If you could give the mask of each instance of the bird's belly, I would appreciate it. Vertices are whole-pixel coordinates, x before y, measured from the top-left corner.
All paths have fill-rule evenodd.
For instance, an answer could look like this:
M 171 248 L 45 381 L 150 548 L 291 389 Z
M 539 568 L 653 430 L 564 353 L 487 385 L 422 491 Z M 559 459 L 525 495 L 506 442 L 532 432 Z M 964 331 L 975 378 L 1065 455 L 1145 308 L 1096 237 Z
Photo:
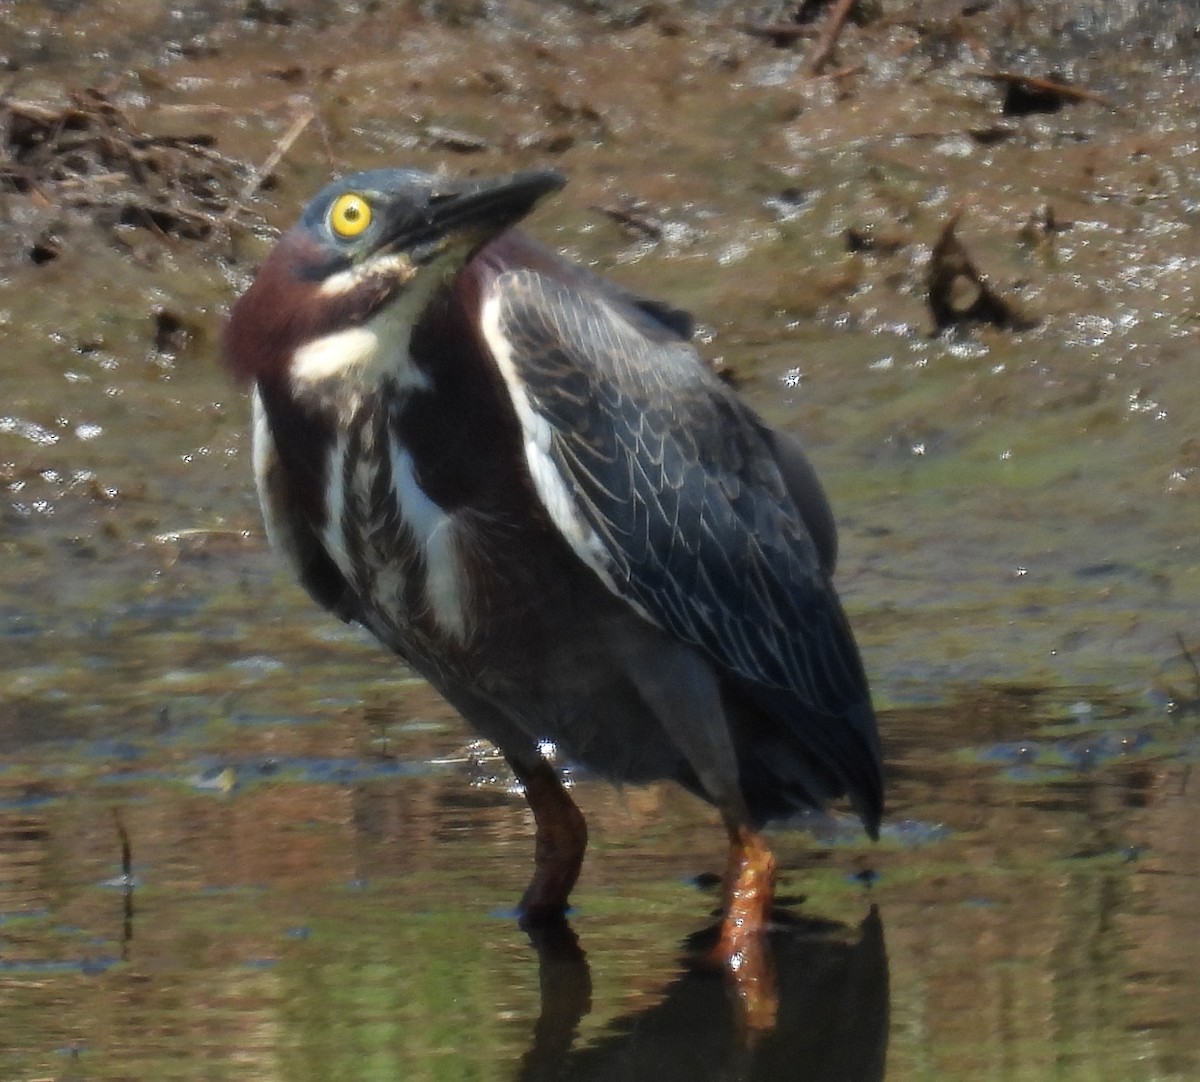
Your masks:
M 684 758 L 626 675 L 612 659 L 590 653 L 585 672 L 571 643 L 560 642 L 544 650 L 532 649 L 517 665 L 501 670 L 490 657 L 463 675 L 463 685 L 495 708 L 480 714 L 463 708 L 464 719 L 481 734 L 505 750 L 514 736 L 539 746 L 552 745 L 558 758 L 614 782 L 643 783 L 666 778 L 689 782 L 691 775 Z M 453 702 L 456 686 L 443 688 L 437 674 L 430 681 Z
M 472 559 L 469 549 L 459 566 L 464 593 L 472 606 L 461 633 L 439 621 L 410 577 L 391 564 L 368 576 L 369 597 L 364 598 L 364 623 L 383 644 L 405 659 L 460 709 L 470 726 L 504 750 L 518 750 L 514 744 L 554 744 L 563 758 L 610 780 L 637 783 L 660 779 L 692 780 L 684 759 L 630 679 L 622 651 L 614 645 L 629 638 L 631 624 L 645 625 L 641 618 L 615 600 L 590 571 L 570 560 L 536 558 L 537 540 L 528 538 Z

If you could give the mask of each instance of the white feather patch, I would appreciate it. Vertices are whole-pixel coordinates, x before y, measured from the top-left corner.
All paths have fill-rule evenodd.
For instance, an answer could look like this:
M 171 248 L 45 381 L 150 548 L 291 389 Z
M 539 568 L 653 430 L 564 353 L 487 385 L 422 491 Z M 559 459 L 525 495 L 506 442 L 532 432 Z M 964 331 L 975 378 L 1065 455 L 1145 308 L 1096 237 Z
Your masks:
M 422 550 L 426 572 L 424 596 L 435 621 L 443 631 L 463 641 L 468 635 L 468 573 L 462 559 L 459 536 L 462 526 L 455 516 L 446 512 L 425 493 L 418 483 L 411 454 L 393 438 L 390 447 L 392 476 L 402 517 L 413 533 Z
M 256 387 L 252 394 L 252 461 L 256 487 L 268 541 L 274 546 L 278 544 L 278 531 L 271 505 L 272 501 L 268 488 L 269 473 L 276 453 L 273 436 L 259 391 Z
M 376 255 L 365 263 L 327 276 L 320 284 L 318 292 L 325 297 L 335 297 L 355 289 L 366 280 L 373 277 L 385 277 L 394 278 L 403 283 L 410 281 L 417 275 L 418 270 L 407 256 L 401 253 L 386 253 L 381 255 Z
M 502 332 L 500 315 L 501 299 L 499 292 L 494 290 L 485 300 L 481 313 L 483 336 L 498 365 L 523 430 L 526 460 L 536 492 L 554 524 L 580 560 L 593 571 L 610 590 L 647 619 L 652 620 L 648 613 L 619 588 L 613 575 L 614 563 L 599 536 L 580 512 L 566 480 L 553 460 L 551 453 L 553 428 L 533 407 L 513 358 L 511 344 Z
M 337 331 L 306 343 L 296 349 L 292 357 L 290 372 L 293 379 L 302 384 L 318 383 L 363 368 L 375 358 L 379 351 L 379 339 L 369 324 Z
M 363 324 L 335 331 L 299 346 L 292 355 L 290 370 L 294 389 L 302 395 L 307 387 L 322 387 L 335 380 L 349 391 L 370 390 L 389 378 L 399 390 L 427 389 L 431 385 L 428 376 L 413 363 L 410 352 L 410 341 L 413 328 L 428 299 L 432 286 L 418 288 L 419 282 L 413 284 Z
M 355 571 L 348 557 L 345 535 L 345 460 L 347 452 L 347 438 L 344 431 L 339 431 L 328 461 L 325 498 L 326 508 L 326 522 L 322 533 L 326 549 L 348 581 L 352 583 L 356 581 Z

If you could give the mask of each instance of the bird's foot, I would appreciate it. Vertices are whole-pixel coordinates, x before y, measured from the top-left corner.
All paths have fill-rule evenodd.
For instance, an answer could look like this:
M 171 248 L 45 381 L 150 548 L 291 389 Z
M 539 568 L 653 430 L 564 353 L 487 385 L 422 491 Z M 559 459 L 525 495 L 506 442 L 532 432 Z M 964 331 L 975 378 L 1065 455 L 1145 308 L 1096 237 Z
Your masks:
M 731 849 L 726 909 L 714 955 L 716 960 L 728 973 L 739 1005 L 742 1024 L 750 1037 L 774 1028 L 778 1004 L 778 995 L 770 947 L 767 936 L 775 879 L 774 857 L 762 836 L 744 827 L 730 829 Z

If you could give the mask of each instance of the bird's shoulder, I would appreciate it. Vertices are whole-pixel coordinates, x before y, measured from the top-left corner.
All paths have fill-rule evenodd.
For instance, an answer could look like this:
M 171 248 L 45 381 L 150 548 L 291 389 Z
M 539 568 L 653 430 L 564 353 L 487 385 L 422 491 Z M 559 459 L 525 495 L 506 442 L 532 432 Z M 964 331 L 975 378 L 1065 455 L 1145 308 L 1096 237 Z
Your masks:
M 646 496 L 674 489 L 684 501 L 715 502 L 751 530 L 766 517 L 795 519 L 816 545 L 822 566 L 831 572 L 836 545 L 832 514 L 816 475 L 794 438 L 769 427 L 712 369 L 687 339 L 646 325 L 647 316 L 623 294 L 589 288 L 539 267 L 509 267 L 494 277 L 482 297 L 483 331 L 528 433 L 545 445 L 551 432 L 561 456 L 577 469 L 609 467 L 621 472 L 622 494 L 629 495 L 629 486 Z M 630 476 L 625 469 L 635 463 L 642 466 Z
M 517 287 L 514 296 L 533 303 L 570 299 L 601 305 L 633 326 L 651 341 L 688 342 L 695 332 L 695 319 L 688 310 L 666 301 L 639 293 L 566 258 L 553 249 L 520 230 L 512 229 L 497 237 L 483 248 L 472 261 L 467 276 L 477 290 Z
M 494 276 L 481 296 L 483 334 L 514 396 L 527 402 L 540 417 L 565 433 L 575 431 L 577 439 L 603 439 L 608 433 L 631 444 L 669 439 L 697 455 L 743 439 L 754 424 L 678 328 L 659 322 L 647 300 L 594 276 L 595 282 L 567 278 L 555 268 L 509 267 Z

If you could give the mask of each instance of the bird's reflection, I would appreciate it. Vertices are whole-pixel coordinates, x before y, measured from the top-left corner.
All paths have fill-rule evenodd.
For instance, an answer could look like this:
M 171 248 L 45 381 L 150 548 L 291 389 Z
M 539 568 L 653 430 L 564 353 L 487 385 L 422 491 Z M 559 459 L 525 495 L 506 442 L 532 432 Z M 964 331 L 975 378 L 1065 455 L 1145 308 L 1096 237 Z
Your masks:
M 703 960 L 716 928 L 696 935 L 688 941 L 680 974 L 664 991 L 662 1000 L 648 1009 L 616 1019 L 603 1036 L 582 1048 L 573 1048 L 580 1021 L 591 1008 L 591 977 L 584 952 L 568 924 L 529 932 L 540 963 L 541 1013 L 518 1077 L 523 1082 L 651 1079 L 655 1082 L 819 1080 L 823 1082 L 877 1082 L 884 1077 L 889 1021 L 888 967 L 881 918 L 873 907 L 852 938 L 846 926 L 794 918 L 769 932 L 778 990 L 778 1011 L 773 1029 L 749 1036 L 739 1023 L 736 999 L 722 974 Z

